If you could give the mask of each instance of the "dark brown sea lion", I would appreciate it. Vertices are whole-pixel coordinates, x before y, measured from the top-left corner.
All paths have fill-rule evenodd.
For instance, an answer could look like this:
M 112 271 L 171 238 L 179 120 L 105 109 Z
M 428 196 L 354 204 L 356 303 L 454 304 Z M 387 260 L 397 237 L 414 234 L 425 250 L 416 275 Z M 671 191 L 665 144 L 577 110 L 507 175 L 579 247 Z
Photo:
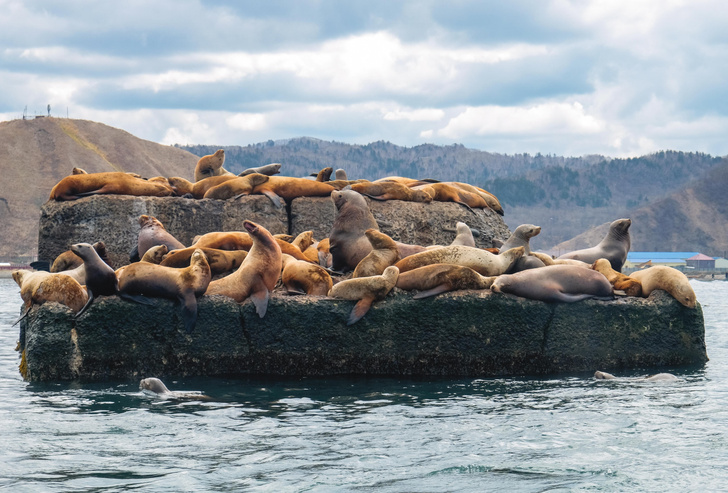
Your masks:
M 50 269 L 51 273 L 67 271 L 78 267 L 83 264 L 83 260 L 69 249 L 56 257 Z M 93 244 L 94 248 L 104 262 L 111 265 L 110 260 L 108 259 L 106 247 L 104 242 L 100 241 Z
M 352 190 L 332 191 L 331 196 L 337 209 L 329 239 L 329 251 L 332 257 L 332 268 L 337 271 L 347 271 L 355 269 L 358 264 L 372 249 L 371 245 L 365 234 L 366 230 L 370 229 L 379 230 L 379 226 L 371 212 L 365 198 L 360 194 Z
M 253 240 L 253 244 L 246 258 L 238 269 L 233 273 L 221 279 L 211 282 L 207 290 L 206 295 L 220 294 L 231 298 L 240 303 L 250 298 L 255 305 L 258 314 L 262 319 L 266 312 L 270 294 L 273 290 L 281 273 L 282 255 L 280 246 L 267 229 L 251 221 L 246 220 L 243 225 Z
M 220 149 L 213 154 L 201 157 L 197 162 L 194 173 L 194 178 L 196 182 L 208 177 L 229 174 L 233 174 L 223 168 L 223 166 L 225 159 L 225 153 L 223 149 Z
M 558 259 L 575 259 L 591 264 L 600 258 L 604 258 L 608 259 L 613 269 L 621 272 L 621 269 L 625 262 L 631 245 L 629 230 L 631 223 L 631 219 L 619 219 L 614 221 L 610 224 L 609 231 L 599 244 L 593 247 L 585 249 L 573 251 L 559 256 Z
M 173 189 L 168 185 L 157 183 L 134 177 L 125 172 L 105 172 L 101 173 L 81 174 L 67 176 L 57 183 L 52 189 L 49 200 L 63 201 L 74 200 L 87 196 L 98 194 L 114 194 L 140 196 L 156 196 L 161 197 L 174 195 Z
M 396 286 L 401 289 L 408 290 L 416 290 L 421 291 L 412 298 L 419 299 L 455 290 L 474 289 L 489 289 L 496 278 L 495 276 L 487 277 L 481 275 L 469 267 L 451 264 L 432 264 L 401 273 L 398 278 Z
M 513 294 L 520 297 L 549 302 L 574 302 L 589 298 L 613 298 L 613 288 L 607 279 L 600 273 L 593 270 L 571 265 L 553 265 L 535 269 L 531 269 L 512 274 L 499 275 L 490 288 L 494 292 L 500 292 Z
M 303 294 L 325 296 L 332 289 L 333 283 L 331 277 L 327 271 L 319 265 L 308 262 L 297 260 L 290 255 L 284 254 L 282 257 L 282 265 L 281 280 L 289 294 Z
M 199 249 L 192 254 L 190 266 L 181 270 L 145 262 L 132 263 L 121 270 L 118 279 L 118 293 L 121 298 L 137 302 L 149 304 L 145 297 L 159 297 L 177 300 L 181 303 L 184 325 L 185 329 L 189 332 L 194 328 L 197 317 L 197 298 L 205 293 L 211 279 L 211 274 L 209 265 L 203 252 Z
M 88 299 L 86 303 L 76 315 L 79 316 L 88 308 L 96 297 L 101 296 L 110 296 L 115 294 L 118 288 L 118 282 L 114 270 L 106 263 L 101 258 L 96 250 L 91 244 L 85 243 L 79 243 L 71 246 L 71 250 L 83 260 L 85 271 L 85 284 L 88 295 Z
M 358 300 L 351 312 L 346 325 L 352 325 L 362 318 L 370 308 L 373 302 L 384 298 L 396 284 L 399 271 L 394 265 L 386 268 L 383 274 L 381 275 L 344 280 L 334 285 L 327 295 L 331 297 L 349 300 Z

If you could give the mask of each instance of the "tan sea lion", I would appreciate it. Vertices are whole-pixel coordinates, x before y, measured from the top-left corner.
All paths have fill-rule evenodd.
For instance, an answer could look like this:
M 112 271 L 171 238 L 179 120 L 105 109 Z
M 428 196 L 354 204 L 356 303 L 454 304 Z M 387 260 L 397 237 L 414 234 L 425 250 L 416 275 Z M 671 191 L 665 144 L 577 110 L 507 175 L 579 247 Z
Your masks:
M 456 222 L 456 236 L 450 245 L 459 245 L 472 247 L 476 246 L 472 230 L 466 223 L 462 222 Z
M 291 242 L 292 245 L 298 248 L 304 253 L 315 241 L 313 235 L 313 230 L 308 230 L 310 231 L 305 231 L 296 236 Z
M 87 196 L 99 194 L 114 194 L 140 196 L 156 196 L 161 197 L 174 195 L 173 189 L 168 185 L 151 182 L 135 177 L 123 172 L 105 172 L 99 173 L 70 175 L 65 177 L 54 186 L 50 194 L 49 200 L 63 201 L 74 200 Z
M 552 256 L 542 252 L 531 251 L 530 255 L 537 258 L 542 261 L 544 265 L 573 265 L 582 267 L 587 268 L 592 268 L 592 264 L 588 264 L 582 261 L 573 259 L 553 258 Z
M 491 291 L 513 294 L 520 297 L 548 302 L 574 302 L 589 298 L 613 298 L 613 288 L 607 279 L 600 273 L 593 270 L 571 265 L 553 265 L 539 268 L 526 270 L 512 274 L 506 274 L 498 276 L 491 286 Z
M 330 275 L 324 268 L 319 265 L 299 260 L 287 254 L 282 254 L 282 265 L 281 280 L 289 294 L 302 294 L 326 296 L 333 286 L 333 282 Z
M 269 177 L 265 175 L 256 173 L 247 175 L 242 177 L 234 177 L 232 179 L 211 187 L 204 193 L 203 198 L 208 199 L 226 200 L 231 199 L 235 199 L 239 197 L 253 193 L 254 188 L 268 181 Z
M 381 178 L 374 180 L 374 183 L 387 182 L 395 182 L 400 183 L 406 186 L 411 187 L 422 185 L 426 185 L 431 183 L 438 182 L 435 180 L 424 180 L 398 176 L 389 176 Z
M 230 172 L 223 168 L 223 166 L 225 159 L 225 153 L 223 149 L 220 149 L 213 154 L 201 157 L 198 161 L 195 168 L 194 175 L 195 182 L 213 176 L 217 176 L 231 174 Z
M 22 269 L 11 272 L 13 279 L 20 288 L 20 294 L 25 306 L 25 312 L 13 325 L 17 324 L 21 320 L 26 317 L 33 305 L 40 305 L 46 302 L 54 301 L 62 304 L 71 309 L 74 313 L 78 313 L 88 301 L 88 294 L 85 288 L 73 278 L 63 273 L 51 273 L 43 271 L 34 271 Z
M 184 326 L 188 332 L 194 328 L 197 317 L 197 297 L 202 296 L 205 292 L 211 280 L 211 274 L 209 265 L 203 252 L 199 249 L 193 253 L 189 267 L 182 269 L 176 269 L 145 262 L 133 263 L 124 267 L 121 271 L 118 278 L 118 293 L 121 298 L 141 303 L 150 304 L 146 297 L 159 297 L 177 300 L 181 303 Z
M 93 245 L 86 243 L 79 243 L 71 246 L 71 250 L 84 261 L 85 278 L 84 283 L 86 287 L 88 299 L 82 309 L 77 312 L 76 316 L 80 316 L 91 304 L 97 296 L 110 296 L 115 294 L 118 288 L 118 282 L 114 270 L 106 263 L 102 259 Z
M 411 188 L 417 190 L 422 190 L 432 197 L 432 200 L 444 202 L 453 202 L 461 204 L 472 211 L 473 208 L 483 208 L 488 207 L 487 203 L 480 195 L 466 191 L 445 183 L 429 183 L 425 185 L 418 185 Z
M 151 392 L 164 399 L 187 400 L 193 400 L 208 401 L 212 399 L 208 396 L 197 392 L 188 392 L 170 391 L 160 379 L 152 377 L 141 379 L 139 386 L 139 389 L 143 391 Z
M 371 245 L 365 234 L 367 229 L 379 230 L 379 226 L 371 212 L 365 198 L 360 194 L 352 190 L 332 191 L 331 196 L 337 210 L 329 238 L 329 251 L 332 257 L 332 268 L 337 271 L 346 271 L 355 269 L 358 264 L 372 249 Z
M 628 380 L 632 381 L 662 382 L 677 382 L 679 379 L 675 375 L 668 373 L 657 373 L 659 374 L 652 375 L 645 377 L 640 377 Z M 609 373 L 600 371 L 595 371 L 594 378 L 598 380 L 613 380 L 618 378 Z
M 642 287 L 639 281 L 612 269 L 610 262 L 606 259 L 599 259 L 590 267 L 594 270 L 599 272 L 604 275 L 613 286 L 615 290 L 619 290 L 623 291 L 630 296 L 642 296 Z
M 525 250 L 524 256 L 515 263 L 506 273 L 511 273 L 534 268 L 542 267 L 546 265 L 539 257 L 531 255 L 529 240 L 541 232 L 541 227 L 531 224 L 522 224 L 517 227 L 506 241 L 501 247 L 501 251 L 506 251 L 514 247 L 523 246 Z
M 329 238 L 324 238 L 320 240 L 316 246 L 318 259 L 318 263 L 324 267 L 329 268 L 333 268 L 333 257 L 330 252 L 330 242 Z
M 142 257 L 141 260 L 143 262 L 147 262 L 155 264 L 161 264 L 162 260 L 169 250 L 167 245 L 157 245 L 148 249 Z
M 381 275 L 387 267 L 394 265 L 400 258 L 399 250 L 396 242 L 387 235 L 377 230 L 369 228 L 364 232 L 373 249 L 356 265 L 352 278 L 365 277 Z
M 481 275 L 469 267 L 451 264 L 438 264 L 424 266 L 400 274 L 397 280 L 396 287 L 406 290 L 416 290 L 421 291 L 412 298 L 420 299 L 455 290 L 476 289 L 489 289 L 496 278 L 495 276 L 487 277 Z
M 182 268 L 187 267 L 190 263 L 190 258 L 196 249 L 202 250 L 208 261 L 212 276 L 215 276 L 236 270 L 242 263 L 249 253 L 245 250 L 225 250 L 201 247 L 192 247 L 169 252 L 161 262 L 160 265 L 176 268 Z
M 152 216 L 146 215 L 141 215 L 138 220 L 140 227 L 137 244 L 137 253 L 140 258 L 144 256 L 148 249 L 154 246 L 161 245 L 167 245 L 168 251 L 185 248 L 185 246 L 170 233 L 165 228 L 161 221 Z
M 74 167 L 72 170 L 72 175 L 84 174 L 88 174 L 88 172 L 83 169 L 78 167 Z
M 642 286 L 642 296 L 647 297 L 655 290 L 659 289 L 667 292 L 680 303 L 689 308 L 695 308 L 696 304 L 696 295 L 687 278 L 684 274 L 676 269 L 670 267 L 657 265 L 644 269 L 633 272 L 630 277 L 640 282 Z
M 345 280 L 335 284 L 328 294 L 331 297 L 350 300 L 358 300 L 351 312 L 346 325 L 352 325 L 362 318 L 367 312 L 374 301 L 383 299 L 391 290 L 396 284 L 399 271 L 394 265 L 386 268 L 382 275 Z
M 272 163 L 259 167 L 249 168 L 240 173 L 238 176 L 244 176 L 255 173 L 270 176 L 280 173 L 281 165 L 280 163 Z
M 244 221 L 244 227 L 254 241 L 247 256 L 239 268 L 233 273 L 221 279 L 211 282 L 207 290 L 206 295 L 219 294 L 230 297 L 240 303 L 250 298 L 255 305 L 259 317 L 263 318 L 266 312 L 269 298 L 281 273 L 282 255 L 280 246 L 267 229 L 251 221 Z
M 188 194 L 192 195 L 195 199 L 202 199 L 207 191 L 211 188 L 225 182 L 236 178 L 236 175 L 228 175 L 212 176 L 193 183 L 181 177 L 172 177 L 168 178 L 168 182 L 174 189 L 177 196 L 183 196 Z
M 289 202 L 297 197 L 310 196 L 328 196 L 336 189 L 327 183 L 314 181 L 303 178 L 271 176 L 266 182 L 255 186 L 252 193 L 257 194 L 264 194 L 279 208 L 285 205 L 284 201 Z
M 557 257 L 560 259 L 575 259 L 591 264 L 601 258 L 605 258 L 609 260 L 613 269 L 620 272 L 623 265 L 626 260 L 631 244 L 629 229 L 631 223 L 631 219 L 618 219 L 611 223 L 608 232 L 598 245 L 590 248 L 570 252 Z
M 229 232 L 211 232 L 198 236 L 193 240 L 192 247 L 201 248 L 211 248 L 225 250 L 248 250 L 252 247 L 253 241 L 248 232 L 233 231 Z
M 402 273 L 420 267 L 437 263 L 443 263 L 459 265 L 469 267 L 484 276 L 497 276 L 503 274 L 509 268 L 523 255 L 524 247 L 517 247 L 496 255 L 482 249 L 464 246 L 448 246 L 415 254 L 401 260 L 395 264 Z
M 481 188 L 466 183 L 458 182 L 443 182 L 465 191 L 481 196 L 489 207 L 501 216 L 504 215 L 503 209 L 497 197 L 491 193 Z
M 356 191 L 375 200 L 398 200 L 427 203 L 433 200 L 431 195 L 424 191 L 411 188 L 397 182 L 384 182 L 358 183 L 351 185 L 352 190 Z

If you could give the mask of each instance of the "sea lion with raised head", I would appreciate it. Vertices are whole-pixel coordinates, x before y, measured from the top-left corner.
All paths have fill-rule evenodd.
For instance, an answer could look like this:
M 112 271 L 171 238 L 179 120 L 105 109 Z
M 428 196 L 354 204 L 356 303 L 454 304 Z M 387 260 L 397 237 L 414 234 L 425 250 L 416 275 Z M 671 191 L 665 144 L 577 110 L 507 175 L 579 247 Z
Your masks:
M 364 232 L 371 245 L 372 249 L 357 265 L 353 273 L 352 278 L 365 277 L 381 275 L 387 267 L 394 265 L 400 258 L 398 244 L 387 235 L 377 230 L 369 228 Z
M 245 220 L 243 226 L 252 238 L 253 244 L 247 256 L 239 268 L 231 274 L 221 279 L 212 281 L 207 290 L 206 295 L 220 294 L 231 298 L 240 303 L 250 298 L 255 305 L 259 317 L 263 318 L 267 310 L 268 301 L 281 273 L 282 255 L 280 246 L 267 229 L 251 221 Z
M 379 226 L 371 212 L 365 198 L 360 194 L 352 190 L 332 191 L 331 196 L 337 210 L 329 238 L 329 251 L 332 257 L 332 268 L 337 271 L 346 271 L 355 269 L 359 262 L 371 251 L 372 247 L 365 234 L 366 230 L 370 229 L 379 230 Z
M 75 316 L 79 316 L 85 311 L 98 296 L 110 296 L 115 294 L 118 288 L 118 282 L 114 270 L 102 260 L 95 248 L 91 244 L 85 243 L 79 243 L 71 246 L 71 250 L 84 261 L 85 273 L 85 285 L 87 290 L 88 298 L 87 302 Z
M 142 257 L 140 261 L 143 262 L 147 262 L 155 264 L 161 264 L 164 257 L 169 251 L 167 245 L 157 245 L 148 249 Z
M 225 159 L 225 153 L 223 149 L 219 149 L 214 154 L 201 157 L 197 163 L 194 172 L 194 178 L 196 182 L 212 176 L 219 176 L 228 174 L 233 175 L 223 167 Z
M 351 312 L 346 325 L 352 325 L 362 318 L 369 310 L 373 302 L 384 298 L 396 284 L 399 271 L 394 265 L 386 268 L 382 275 L 345 280 L 335 284 L 328 294 L 331 297 L 349 300 L 358 300 Z
M 524 247 L 512 248 L 498 255 L 493 254 L 487 251 L 478 248 L 456 245 L 421 252 L 404 258 L 395 264 L 402 273 L 420 267 L 437 263 L 455 264 L 469 267 L 484 276 L 498 276 L 505 272 L 523 255 Z
M 631 244 L 629 229 L 631 223 L 630 219 L 625 218 L 613 221 L 610 225 L 608 232 L 598 245 L 590 248 L 569 252 L 558 257 L 558 259 L 575 259 L 591 264 L 601 258 L 606 258 L 610 263 L 613 269 L 620 272 L 623 265 L 626 260 Z
M 99 173 L 68 175 L 56 184 L 51 191 L 49 200 L 64 201 L 75 200 L 83 197 L 100 194 L 108 194 L 142 196 L 152 196 L 163 197 L 173 195 L 174 191 L 168 184 L 156 183 L 135 177 L 123 172 L 104 172 Z
M 188 332 L 194 328 L 197 317 L 197 298 L 205 293 L 211 279 L 210 267 L 202 250 L 198 249 L 192 255 L 190 265 L 183 269 L 177 269 L 145 262 L 137 262 L 124 267 L 118 275 L 118 295 L 124 299 L 146 304 L 150 303 L 145 297 L 159 297 L 176 300 L 181 302 L 184 326 Z
M 640 282 L 642 287 L 642 296 L 647 297 L 655 290 L 663 290 L 667 292 L 674 298 L 683 305 L 689 308 L 695 308 L 697 302 L 695 293 L 689 282 L 688 278 L 681 272 L 671 267 L 657 265 L 644 269 L 633 272 L 630 277 Z
M 348 180 L 347 174 L 345 170 L 341 168 L 337 169 L 336 170 L 334 176 L 335 176 L 335 180 Z
M 476 247 L 473 233 L 470 227 L 466 223 L 462 222 L 456 222 L 456 235 L 455 239 L 451 242 L 451 246 L 455 245 L 459 245 L 472 247 Z
M 420 291 L 412 298 L 420 299 L 455 290 L 476 289 L 489 289 L 496 278 L 496 276 L 485 277 L 470 268 L 453 264 L 441 264 L 437 263 L 417 268 L 400 274 L 396 284 L 399 289 Z
M 535 269 L 531 269 L 512 274 L 505 274 L 498 276 L 491 286 L 492 292 L 508 293 L 525 298 L 549 302 L 574 302 L 590 298 L 613 299 L 613 288 L 607 279 L 600 273 L 593 270 L 571 265 L 553 265 Z
M 525 250 L 524 256 L 519 259 L 506 273 L 518 272 L 524 270 L 541 267 L 547 265 L 537 257 L 532 255 L 530 247 L 529 240 L 541 232 L 541 227 L 531 224 L 522 224 L 517 227 L 511 235 L 501 247 L 501 251 L 506 251 L 511 248 L 519 246 L 523 246 Z
M 333 282 L 329 273 L 324 268 L 319 265 L 299 260 L 287 254 L 282 254 L 282 261 L 281 281 L 289 294 L 302 294 L 326 296 L 333 286 Z
M 255 173 L 270 176 L 280 173 L 281 165 L 280 163 L 272 163 L 259 167 L 249 168 L 238 174 L 238 176 L 244 176 Z
M 74 269 L 82 265 L 84 261 L 69 249 L 69 250 L 63 252 L 56 257 L 50 269 L 51 273 L 63 272 Z M 110 261 L 108 258 L 104 241 L 100 241 L 93 244 L 94 248 L 104 262 L 111 265 Z
M 137 254 L 139 258 L 143 257 L 149 248 L 159 245 L 167 245 L 168 251 L 185 248 L 185 246 L 170 233 L 166 229 L 160 220 L 152 216 L 146 215 L 140 215 L 138 220 L 140 227 L 137 244 Z
M 642 285 L 639 281 L 612 269 L 610 262 L 606 259 L 599 259 L 592 264 L 591 268 L 596 271 L 602 273 L 613 286 L 615 290 L 619 290 L 623 291 L 630 296 L 642 296 Z
M 325 182 L 329 181 L 331 176 L 334 171 L 332 167 L 326 167 L 321 169 L 318 173 L 314 173 L 310 176 L 315 176 L 315 181 L 321 182 Z

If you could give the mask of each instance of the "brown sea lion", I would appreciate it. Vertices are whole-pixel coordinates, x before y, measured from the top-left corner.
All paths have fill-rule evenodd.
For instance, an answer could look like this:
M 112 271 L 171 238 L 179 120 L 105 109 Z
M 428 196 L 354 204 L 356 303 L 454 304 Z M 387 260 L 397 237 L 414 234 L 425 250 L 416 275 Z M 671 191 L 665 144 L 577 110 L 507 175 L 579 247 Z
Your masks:
M 318 173 L 310 175 L 315 177 L 315 181 L 321 182 L 325 182 L 329 181 L 331 176 L 334 171 L 332 167 L 326 167 L 321 169 Z
M 238 176 L 244 176 L 255 173 L 270 176 L 280 173 L 281 165 L 280 163 L 272 163 L 259 167 L 249 168 L 240 173 Z
M 185 248 L 185 246 L 170 233 L 165 228 L 161 221 L 152 216 L 146 215 L 141 215 L 138 220 L 140 227 L 137 244 L 137 253 L 140 258 L 144 256 L 148 249 L 154 246 L 161 245 L 167 245 L 168 251 Z
M 287 254 L 282 254 L 282 265 L 281 280 L 289 294 L 302 294 L 326 296 L 333 286 L 333 282 L 330 275 L 324 268 L 319 265 L 299 260 Z
M 435 180 L 424 180 L 398 176 L 388 176 L 375 180 L 374 179 L 374 183 L 387 182 L 396 182 L 402 184 L 406 186 L 411 187 L 433 183 L 438 182 Z
M 218 294 L 230 297 L 240 303 L 250 298 L 255 305 L 259 317 L 263 318 L 266 312 L 270 294 L 273 290 L 280 275 L 282 260 L 281 247 L 266 228 L 250 221 L 245 220 L 244 227 L 254 241 L 247 256 L 239 268 L 231 274 L 221 279 L 211 282 L 205 294 L 209 295 Z
M 480 195 L 466 191 L 445 183 L 429 183 L 425 185 L 419 185 L 411 188 L 418 190 L 422 190 L 431 196 L 432 200 L 444 202 L 453 202 L 461 204 L 472 211 L 473 208 L 483 208 L 488 207 L 487 203 Z
M 398 278 L 396 286 L 401 289 L 408 290 L 416 290 L 421 291 L 412 298 L 419 299 L 436 295 L 445 292 L 468 289 L 489 289 L 496 278 L 495 276 L 487 277 L 481 275 L 469 267 L 451 264 L 431 264 L 401 273 Z
M 123 172 L 105 172 L 99 173 L 70 175 L 65 177 L 54 186 L 50 194 L 49 200 L 63 201 L 74 200 L 87 196 L 99 194 L 114 194 L 140 196 L 156 196 L 161 197 L 174 195 L 173 189 L 168 185 L 151 182 L 135 177 Z
M 574 302 L 589 298 L 613 298 L 613 288 L 607 279 L 600 273 L 593 270 L 571 265 L 553 265 L 535 269 L 531 269 L 512 274 L 506 274 L 498 276 L 491 286 L 491 291 L 513 294 L 520 297 L 548 302 Z
M 346 325 L 352 325 L 362 318 L 367 312 L 374 301 L 383 299 L 391 290 L 396 284 L 399 271 L 394 265 L 386 268 L 382 275 L 345 280 L 335 284 L 328 294 L 331 297 L 349 300 L 358 300 L 351 312 Z
M 72 170 L 72 175 L 84 174 L 88 174 L 88 172 L 83 169 L 78 167 L 74 167 Z
M 202 250 L 208 261 L 212 276 L 215 276 L 236 270 L 242 263 L 248 254 L 247 250 L 225 250 L 201 247 L 191 247 L 186 249 L 176 250 L 168 253 L 161 262 L 160 265 L 176 268 L 182 268 L 187 267 L 190 263 L 190 258 L 196 249 Z
M 85 243 L 79 243 L 71 246 L 71 250 L 83 260 L 85 271 L 85 278 L 84 283 L 87 290 L 88 299 L 82 309 L 77 312 L 76 316 L 80 316 L 91 304 L 96 297 L 101 296 L 110 296 L 116 293 L 118 286 L 118 282 L 114 270 L 106 263 L 101 258 L 95 248 L 91 244 Z
M 437 263 L 443 263 L 459 265 L 469 267 L 484 276 L 497 276 L 503 274 L 509 268 L 523 255 L 524 247 L 517 247 L 496 255 L 482 249 L 457 245 L 443 247 L 438 249 L 425 251 L 405 258 L 395 264 L 399 269 L 401 273 L 420 267 Z
M 203 198 L 208 199 L 226 200 L 231 199 L 235 199 L 241 196 L 250 195 L 256 187 L 268 181 L 269 177 L 265 175 L 256 173 L 247 175 L 242 177 L 234 177 L 232 179 L 211 187 L 204 193 Z
M 337 211 L 329 238 L 329 251 L 332 257 L 332 268 L 337 271 L 347 271 L 355 269 L 358 264 L 372 249 L 371 245 L 365 234 L 367 229 L 379 230 L 378 225 L 368 206 L 366 199 L 360 194 L 352 190 L 332 191 L 331 196 Z
M 73 278 L 63 273 L 53 273 L 21 269 L 12 272 L 13 279 L 20 288 L 20 294 L 25 306 L 25 312 L 13 325 L 17 324 L 21 320 L 26 317 L 33 305 L 40 305 L 46 302 L 54 301 L 65 305 L 76 314 L 84 307 L 88 300 L 87 290 Z
M 557 257 L 560 259 L 575 259 L 591 264 L 600 258 L 604 258 L 608 259 L 613 269 L 620 272 L 623 265 L 626 260 L 631 244 L 629 232 L 629 228 L 631 224 L 631 219 L 617 219 L 611 223 L 608 232 L 598 245 L 590 248 L 570 252 Z
M 297 197 L 310 196 L 328 196 L 336 189 L 327 183 L 314 181 L 303 178 L 271 176 L 266 182 L 255 186 L 252 193 L 257 194 L 264 194 L 279 208 L 285 205 L 284 201 L 289 202 Z
M 210 232 L 199 236 L 193 239 L 192 247 L 201 248 L 211 248 L 225 250 L 248 250 L 252 247 L 253 241 L 248 232 L 233 231 L 229 232 Z
M 141 260 L 143 262 L 147 262 L 155 264 L 161 264 L 162 260 L 169 250 L 167 245 L 157 245 L 148 249 L 142 257 Z
M 424 191 L 411 188 L 397 182 L 385 182 L 380 182 L 358 183 L 351 185 L 351 189 L 376 200 L 398 200 L 427 203 L 432 202 L 432 197 Z
M 202 199 L 207 191 L 211 188 L 233 179 L 237 177 L 234 175 L 221 175 L 219 176 L 212 176 L 193 183 L 181 177 L 172 177 L 168 178 L 169 183 L 174 189 L 177 196 L 183 196 L 188 194 L 192 196 L 196 199 Z
M 497 213 L 502 216 L 504 213 L 502 206 L 496 196 L 489 192 L 481 188 L 466 183 L 458 182 L 443 182 L 465 191 L 481 196 L 489 207 Z
M 329 268 L 333 268 L 333 258 L 330 252 L 330 242 L 329 238 L 324 238 L 320 240 L 316 246 L 318 259 L 318 263 L 324 267 Z
M 291 242 L 292 245 L 298 247 L 303 253 L 315 242 L 313 235 L 313 230 L 308 230 L 310 231 L 305 231 L 296 236 Z
M 118 294 L 124 299 L 146 304 L 150 302 L 144 297 L 159 297 L 177 300 L 181 303 L 184 326 L 188 332 L 194 328 L 197 317 L 197 298 L 205 293 L 211 279 L 211 274 L 209 265 L 203 252 L 199 249 L 192 254 L 190 265 L 182 270 L 144 262 L 133 263 L 124 267 L 121 271 L 118 278 Z
M 365 277 L 381 275 L 387 267 L 394 265 L 400 258 L 399 250 L 396 242 L 387 235 L 375 229 L 366 229 L 365 234 L 373 249 L 358 263 L 351 278 Z
M 55 259 L 50 269 L 50 272 L 55 273 L 73 269 L 83 264 L 82 260 L 70 250 L 67 250 L 58 255 Z
M 619 290 L 623 291 L 630 296 L 642 296 L 642 287 L 639 281 L 612 269 L 610 262 L 606 259 L 599 259 L 590 267 L 594 270 L 599 272 L 604 275 L 613 286 L 615 290 Z
M 225 159 L 225 153 L 223 149 L 220 149 L 213 154 L 201 157 L 197 162 L 194 173 L 194 178 L 196 182 L 208 177 L 233 174 L 223 168 L 223 166 Z
M 655 290 L 663 290 L 667 292 L 680 303 L 689 308 L 695 308 L 697 302 L 695 293 L 690 285 L 687 277 L 681 272 L 676 269 L 665 266 L 654 266 L 633 272 L 630 277 L 640 282 L 642 286 L 642 296 L 647 297 Z

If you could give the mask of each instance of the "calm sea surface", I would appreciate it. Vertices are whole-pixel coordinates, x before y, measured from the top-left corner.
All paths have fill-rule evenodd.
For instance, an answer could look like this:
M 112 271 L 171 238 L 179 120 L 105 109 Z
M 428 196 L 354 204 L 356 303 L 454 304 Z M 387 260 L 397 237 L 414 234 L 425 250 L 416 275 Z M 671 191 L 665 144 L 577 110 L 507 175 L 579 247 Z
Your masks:
M 29 384 L 18 374 L 17 327 L 10 328 L 20 309 L 19 291 L 13 281 L 0 278 L 0 489 L 10 491 L 310 491 L 661 491 L 728 491 L 728 282 L 692 282 L 705 314 L 709 363 L 698 368 L 664 368 L 680 377 L 679 383 L 645 383 L 634 380 L 594 381 L 591 373 L 560 375 L 547 378 L 444 379 L 355 378 L 241 379 L 197 378 L 165 381 L 171 390 L 199 391 L 215 399 L 209 402 L 164 400 L 139 392 L 137 382 Z M 618 374 L 633 378 L 649 374 L 650 369 Z

